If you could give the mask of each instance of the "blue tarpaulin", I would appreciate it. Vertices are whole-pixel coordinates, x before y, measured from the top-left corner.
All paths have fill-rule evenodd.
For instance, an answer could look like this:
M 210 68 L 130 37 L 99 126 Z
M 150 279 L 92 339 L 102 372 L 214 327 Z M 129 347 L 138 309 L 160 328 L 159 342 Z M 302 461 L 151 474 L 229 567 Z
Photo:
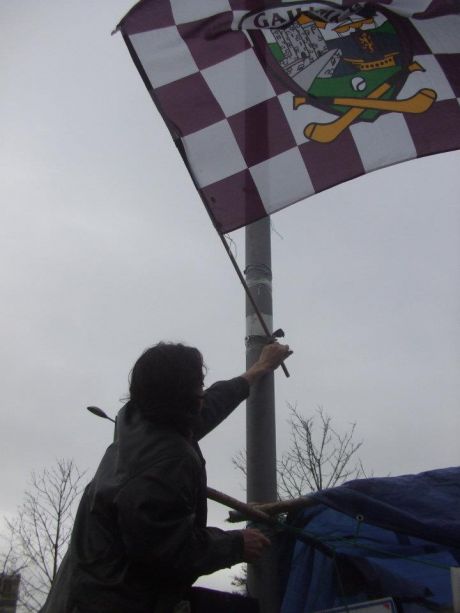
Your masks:
M 284 567 L 288 565 L 281 613 L 311 613 L 321 610 L 389 596 L 394 598 L 399 610 L 404 613 L 451 607 L 450 566 L 460 566 L 460 468 L 449 468 L 398 477 L 360 479 L 314 494 L 315 505 L 300 512 L 289 520 L 292 526 L 300 528 L 307 539 L 292 542 Z

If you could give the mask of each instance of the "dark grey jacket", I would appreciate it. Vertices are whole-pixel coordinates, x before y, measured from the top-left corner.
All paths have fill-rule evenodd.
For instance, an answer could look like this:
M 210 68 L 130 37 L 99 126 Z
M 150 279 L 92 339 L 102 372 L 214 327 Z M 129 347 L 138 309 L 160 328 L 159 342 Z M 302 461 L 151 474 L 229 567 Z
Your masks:
M 216 383 L 206 391 L 201 421 L 193 439 L 168 426 L 159 426 L 144 420 L 137 411 L 120 410 L 117 420 L 117 439 L 107 450 L 93 479 L 85 490 L 77 512 L 70 545 L 41 613 L 148 613 L 171 610 L 173 601 L 200 576 L 242 561 L 243 543 L 241 531 L 226 531 L 206 527 L 207 509 L 205 463 L 197 442 L 229 415 L 250 391 L 245 379 L 239 377 L 228 381 Z

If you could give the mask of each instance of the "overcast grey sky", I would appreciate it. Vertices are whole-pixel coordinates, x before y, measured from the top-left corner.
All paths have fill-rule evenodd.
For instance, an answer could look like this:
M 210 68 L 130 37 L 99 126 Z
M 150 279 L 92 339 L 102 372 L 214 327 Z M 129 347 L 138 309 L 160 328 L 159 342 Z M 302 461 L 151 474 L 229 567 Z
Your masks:
M 91 475 L 112 435 L 109 423 L 90 416 L 83 408 L 95 403 L 114 415 L 127 391 L 128 372 L 142 349 L 160 340 L 182 340 L 201 348 L 209 368 L 208 382 L 244 371 L 244 295 L 183 164 L 131 60 L 120 35 L 109 35 L 132 1 L 22 0 L 0 4 L 0 57 L 1 95 L 0 184 L 1 322 L 2 422 L 0 515 L 14 513 L 31 471 L 52 464 L 57 457 L 71 457 Z M 364 465 L 379 475 L 413 472 L 459 464 L 460 415 L 460 240 L 460 154 L 453 152 L 395 166 L 342 185 L 293 206 L 273 216 L 274 324 L 284 328 L 295 353 L 290 360 L 291 379 L 277 373 L 278 448 L 287 444 L 286 402 L 295 403 L 309 415 L 321 404 L 340 428 L 357 421 L 357 437 L 365 440 L 361 455 Z M 203 443 L 210 485 L 242 498 L 241 478 L 231 466 L 231 456 L 244 446 L 244 411 L 244 406 Z M 244 267 L 243 231 L 233 232 L 239 263 Z M 211 520 L 222 523 L 227 511 L 213 505 Z

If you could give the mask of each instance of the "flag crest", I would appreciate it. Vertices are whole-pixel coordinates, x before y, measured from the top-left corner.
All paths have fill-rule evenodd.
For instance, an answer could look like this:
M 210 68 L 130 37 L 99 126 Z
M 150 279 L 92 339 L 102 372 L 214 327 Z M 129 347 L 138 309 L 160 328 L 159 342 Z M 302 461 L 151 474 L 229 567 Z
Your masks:
M 382 167 L 417 157 L 460 148 L 460 5 L 450 0 L 399 0 L 397 4 L 386 0 L 382 4 L 346 2 L 271 2 L 256 0 L 142 0 L 128 14 L 119 25 L 138 68 L 178 147 L 218 231 L 226 233 L 339 183 Z

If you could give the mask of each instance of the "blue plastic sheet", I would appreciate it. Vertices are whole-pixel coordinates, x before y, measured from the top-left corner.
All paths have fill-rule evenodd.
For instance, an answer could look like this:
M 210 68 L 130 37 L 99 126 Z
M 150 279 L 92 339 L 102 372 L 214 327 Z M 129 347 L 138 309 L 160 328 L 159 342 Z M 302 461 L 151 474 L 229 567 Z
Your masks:
M 281 613 L 307 613 L 372 599 L 393 596 L 401 612 L 412 613 L 451 606 L 450 567 L 460 565 L 460 468 L 450 468 L 413 475 L 358 480 L 315 494 L 318 504 L 291 518 L 291 523 L 316 539 L 316 543 L 306 543 L 298 539 L 292 547 Z

